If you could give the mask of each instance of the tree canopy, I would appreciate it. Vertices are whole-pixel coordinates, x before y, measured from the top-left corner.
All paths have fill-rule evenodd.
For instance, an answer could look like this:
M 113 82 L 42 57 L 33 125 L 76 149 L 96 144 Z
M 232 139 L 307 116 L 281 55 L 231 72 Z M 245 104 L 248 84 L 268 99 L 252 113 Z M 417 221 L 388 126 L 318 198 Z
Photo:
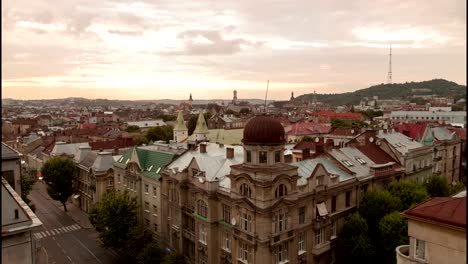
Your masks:
M 368 234 L 368 226 L 365 219 L 357 212 L 350 215 L 346 218 L 345 224 L 340 235 L 340 240 L 338 246 L 338 250 L 337 259 L 338 263 L 371 263 L 371 261 L 375 255 L 375 249 Z
M 428 194 L 432 197 L 444 197 L 448 196 L 450 191 L 449 187 L 445 178 L 441 176 L 435 176 L 435 175 L 430 177 L 424 185 L 426 189 Z
M 390 192 L 386 191 L 382 191 L 371 189 L 364 194 L 362 201 L 359 208 L 359 212 L 361 215 L 367 222 L 371 228 L 371 229 L 375 229 L 382 218 L 387 214 L 399 209 L 401 201 L 398 197 L 394 197 Z M 377 230 L 370 230 L 375 231 Z
M 139 126 L 131 125 L 127 127 L 125 131 L 130 133 L 135 132 L 141 131 L 140 130 Z
M 171 126 L 160 126 L 149 129 L 146 134 L 146 139 L 149 141 L 157 141 L 162 140 L 167 142 L 173 139 L 173 127 Z
M 382 254 L 386 257 L 383 259 L 387 260 L 387 263 L 395 263 L 395 248 L 401 245 L 405 245 L 409 243 L 408 233 L 408 229 L 407 220 L 400 216 L 399 212 L 395 211 L 385 216 L 380 220 L 379 225 L 379 229 L 381 241 L 381 246 Z
M 41 170 L 42 175 L 44 180 L 48 187 L 47 190 L 50 197 L 55 200 L 59 201 L 63 204 L 65 212 L 67 211 L 66 202 L 71 195 L 76 191 L 75 187 L 75 183 L 77 175 L 77 171 L 74 162 L 68 159 L 58 157 L 47 161 L 43 166 Z
M 401 203 L 397 210 L 402 211 L 407 209 L 414 205 L 423 201 L 429 198 L 425 188 L 420 184 L 414 181 L 397 181 L 392 183 L 388 186 L 388 190 L 393 196 L 398 198 L 401 202 Z

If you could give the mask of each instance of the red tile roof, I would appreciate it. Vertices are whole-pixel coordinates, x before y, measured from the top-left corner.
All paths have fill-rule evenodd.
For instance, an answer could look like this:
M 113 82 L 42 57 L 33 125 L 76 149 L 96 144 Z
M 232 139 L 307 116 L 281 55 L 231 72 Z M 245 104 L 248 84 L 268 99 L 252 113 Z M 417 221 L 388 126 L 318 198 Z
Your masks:
M 395 126 L 395 130 L 413 139 L 418 140 L 422 139 L 425 129 L 426 131 L 427 123 L 425 122 L 420 122 L 422 123 L 406 124 L 402 124 Z
M 338 127 L 336 127 L 329 132 L 329 135 L 344 136 L 355 136 L 361 132 L 362 131 L 358 128 L 339 127 Z M 352 133 L 353 132 L 355 133 Z
M 385 164 L 390 162 L 394 162 L 398 164 L 399 163 L 388 154 L 376 145 L 371 143 L 370 143 L 363 146 L 356 146 L 357 149 L 365 155 L 371 160 L 377 164 Z
M 346 119 L 362 120 L 362 115 L 359 113 L 346 112 L 340 113 L 335 112 L 331 111 L 318 111 L 320 112 L 316 112 L 310 113 L 310 115 L 317 116 L 319 116 L 327 118 Z
M 466 140 L 466 128 L 447 127 L 451 132 L 454 132 L 461 138 L 459 139 Z
M 134 143 L 132 138 L 120 138 L 122 139 L 110 140 L 112 141 L 107 141 L 89 142 L 89 144 L 92 150 L 101 150 L 101 149 L 105 150 L 119 148 L 117 149 L 130 147 L 134 146 Z
M 315 143 L 313 142 L 301 141 L 297 143 L 293 148 L 293 149 L 302 150 L 304 149 L 315 150 Z
M 409 218 L 430 222 L 434 224 L 438 224 L 447 225 L 451 227 L 460 228 L 466 230 L 466 197 L 455 198 L 453 197 L 435 197 L 428 201 L 422 203 L 403 212 L 402 215 Z
M 290 135 L 298 135 L 317 134 L 327 133 L 331 130 L 331 126 L 329 124 L 325 124 L 308 122 L 299 122 L 301 123 L 296 123 L 291 125 L 291 130 L 289 130 L 287 134 Z

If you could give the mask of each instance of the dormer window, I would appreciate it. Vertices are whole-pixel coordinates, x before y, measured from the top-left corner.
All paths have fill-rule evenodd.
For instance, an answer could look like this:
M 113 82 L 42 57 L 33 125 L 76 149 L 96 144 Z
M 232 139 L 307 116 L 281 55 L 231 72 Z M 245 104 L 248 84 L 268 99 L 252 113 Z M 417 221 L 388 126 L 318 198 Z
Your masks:
M 275 193 L 275 198 L 279 198 L 287 195 L 287 189 L 285 185 L 283 184 L 281 184 L 276 188 Z
M 267 152 L 265 151 L 260 151 L 259 154 L 259 163 L 267 163 Z
M 240 188 L 240 192 L 242 196 L 247 196 L 245 197 L 251 198 L 251 190 L 249 186 L 247 185 L 249 184 L 244 183 L 242 184 L 241 184 Z

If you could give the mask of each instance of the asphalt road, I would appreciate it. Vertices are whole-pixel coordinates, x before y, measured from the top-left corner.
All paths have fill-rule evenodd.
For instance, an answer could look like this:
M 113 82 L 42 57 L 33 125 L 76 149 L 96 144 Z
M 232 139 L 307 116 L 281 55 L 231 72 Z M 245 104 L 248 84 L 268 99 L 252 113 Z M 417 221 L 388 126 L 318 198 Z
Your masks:
M 37 182 L 28 196 L 36 206 L 36 214 L 43 224 L 41 228 L 34 232 L 34 237 L 41 239 L 42 248 L 39 253 L 38 260 L 38 264 L 63 264 L 70 263 L 74 264 L 83 263 L 95 263 L 104 264 L 117 263 L 117 258 L 109 251 L 101 247 L 99 240 L 97 239 L 98 233 L 93 228 L 84 229 L 62 210 L 57 207 L 56 203 L 45 193 L 45 189 L 43 183 Z

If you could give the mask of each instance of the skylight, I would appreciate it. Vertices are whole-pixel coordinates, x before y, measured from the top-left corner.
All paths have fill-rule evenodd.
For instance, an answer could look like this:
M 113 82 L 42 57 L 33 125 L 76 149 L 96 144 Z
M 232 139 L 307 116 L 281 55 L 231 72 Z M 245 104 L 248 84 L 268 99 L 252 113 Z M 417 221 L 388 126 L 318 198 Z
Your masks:
M 356 160 L 361 164 L 365 164 L 368 163 L 364 160 L 358 157 L 355 157 Z
M 353 163 L 348 160 L 342 160 L 342 161 L 346 166 L 350 167 L 354 166 Z

